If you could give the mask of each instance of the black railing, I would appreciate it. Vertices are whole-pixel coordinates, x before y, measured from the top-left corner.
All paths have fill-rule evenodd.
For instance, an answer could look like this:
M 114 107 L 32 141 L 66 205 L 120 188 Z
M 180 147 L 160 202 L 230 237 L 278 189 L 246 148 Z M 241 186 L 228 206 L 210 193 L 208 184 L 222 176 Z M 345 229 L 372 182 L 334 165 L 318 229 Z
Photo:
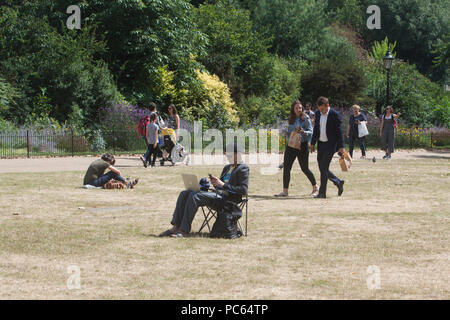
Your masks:
M 111 152 L 115 153 L 124 152 L 142 152 L 146 150 L 145 140 L 139 139 L 136 132 L 121 130 L 104 131 L 101 136 L 90 139 L 82 135 L 75 134 L 73 130 L 68 130 L 55 132 L 51 130 L 41 131 L 22 130 L 13 132 L 0 132 L 0 158 L 23 157 L 46 156 L 69 156 L 95 154 L 105 152 Z
M 115 154 L 122 153 L 136 154 L 145 152 L 146 148 L 144 140 L 140 138 L 135 130 L 120 130 L 114 129 L 100 131 L 97 136 L 87 138 L 86 136 L 80 135 L 69 129 L 63 131 L 43 130 L 45 131 L 20 130 L 13 132 L 0 132 L 0 158 L 24 157 L 45 156 L 68 156 L 97 154 L 108 152 Z M 436 133 L 420 131 L 413 129 L 402 129 L 397 131 L 395 138 L 395 146 L 405 148 L 444 146 L 450 146 L 450 135 L 449 131 Z M 371 133 L 366 139 L 366 145 L 370 147 L 380 147 L 380 141 L 378 133 L 373 129 Z M 284 150 L 286 138 L 280 142 L 280 152 Z M 201 150 L 194 150 L 193 137 L 191 135 L 191 148 L 192 152 L 198 152 Z M 204 141 L 203 148 L 207 146 L 210 142 Z M 186 147 L 186 142 L 180 141 Z

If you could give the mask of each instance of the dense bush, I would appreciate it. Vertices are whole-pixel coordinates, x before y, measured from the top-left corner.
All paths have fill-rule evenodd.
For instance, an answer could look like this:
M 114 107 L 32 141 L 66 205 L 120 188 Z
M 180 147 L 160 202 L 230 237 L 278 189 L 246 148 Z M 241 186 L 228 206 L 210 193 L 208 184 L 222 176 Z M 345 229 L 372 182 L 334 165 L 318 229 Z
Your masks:
M 299 97 L 301 92 L 300 80 L 301 76 L 301 70 L 305 65 L 302 61 L 294 63 L 289 59 L 280 58 L 277 56 L 267 56 L 255 67 L 253 79 L 255 80 L 252 85 L 252 91 L 254 94 L 249 95 L 241 101 L 239 108 L 240 119 L 241 124 L 249 123 L 258 124 L 274 124 L 278 119 L 287 117 L 289 113 L 291 103 Z
M 193 104 L 199 107 L 194 108 L 188 108 L 181 113 L 187 120 L 193 121 L 197 119 L 200 120 L 204 120 L 207 127 L 221 127 L 226 128 L 237 124 L 238 120 L 235 102 L 232 100 L 228 86 L 220 80 L 218 76 L 197 70 L 197 75 L 199 82 L 199 86 L 192 92 Z
M 359 100 L 359 98 L 362 94 L 366 84 L 363 66 L 346 61 L 340 61 L 337 64 L 335 60 L 324 59 L 316 62 L 312 64 L 311 70 L 307 72 L 303 75 L 301 84 L 304 92 L 303 97 L 311 101 L 315 101 L 320 96 L 330 97 L 330 104 L 337 105 L 350 106 Z

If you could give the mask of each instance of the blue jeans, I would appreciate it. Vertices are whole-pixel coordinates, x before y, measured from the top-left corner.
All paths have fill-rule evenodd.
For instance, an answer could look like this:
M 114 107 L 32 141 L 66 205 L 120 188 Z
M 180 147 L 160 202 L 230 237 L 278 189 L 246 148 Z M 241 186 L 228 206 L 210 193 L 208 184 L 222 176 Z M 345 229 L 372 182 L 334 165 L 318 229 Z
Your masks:
M 95 186 L 96 187 L 101 187 L 112 179 L 113 179 L 126 183 L 126 180 L 122 177 L 111 171 L 109 171 L 109 172 L 103 175 L 92 182 L 91 185 Z
M 202 192 L 204 191 L 195 192 L 188 190 L 183 190 L 179 195 L 171 224 L 176 226 L 180 229 L 186 233 L 189 233 L 191 229 L 191 225 L 197 211 L 200 206 L 208 205 L 210 206 L 214 205 L 216 199 L 220 199 L 222 195 L 211 192 Z

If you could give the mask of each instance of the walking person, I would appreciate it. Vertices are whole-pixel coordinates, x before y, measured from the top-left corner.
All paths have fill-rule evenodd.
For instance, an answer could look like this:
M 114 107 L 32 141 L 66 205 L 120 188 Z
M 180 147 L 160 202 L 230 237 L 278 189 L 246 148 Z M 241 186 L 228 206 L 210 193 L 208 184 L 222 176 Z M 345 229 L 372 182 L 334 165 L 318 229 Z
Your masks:
M 326 198 L 327 179 L 328 179 L 334 183 L 338 189 L 338 195 L 341 196 L 344 190 L 343 188 L 345 181 L 338 178 L 329 170 L 329 166 L 334 155 L 338 150 L 339 154 L 344 154 L 344 137 L 342 129 L 342 119 L 340 114 L 336 111 L 330 108 L 329 100 L 325 97 L 319 97 L 317 101 L 318 110 L 315 114 L 315 124 L 310 148 L 312 153 L 314 150 L 314 146 L 317 142 L 318 146 L 317 150 L 318 152 L 317 157 L 321 178 L 319 193 L 314 198 Z
M 178 139 L 178 133 L 180 126 L 180 118 L 177 112 L 177 109 L 175 105 L 174 104 L 170 104 L 168 108 L 169 117 L 168 118 L 167 123 L 167 127 L 175 130 L 176 136 Z
M 150 150 L 148 141 L 147 140 L 147 127 L 150 122 L 150 117 L 152 113 L 156 111 L 156 104 L 152 101 L 149 106 L 149 114 L 139 120 L 138 127 L 138 132 L 140 137 L 145 141 L 147 148 L 147 150 L 144 155 L 140 157 L 140 159 L 143 163 L 144 167 L 147 168 L 147 161 L 144 159 L 147 159 L 149 155 Z
M 154 167 L 157 155 L 161 152 L 159 148 L 158 140 L 158 136 L 159 126 L 156 124 L 157 120 L 157 115 L 158 114 L 154 113 L 150 115 L 150 123 L 147 127 L 147 137 L 149 149 L 149 153 L 148 157 L 144 160 L 150 163 L 151 167 Z
M 305 112 L 309 117 L 312 124 L 313 125 L 314 125 L 315 115 L 314 111 L 312 109 L 312 104 L 308 102 L 307 104 L 306 102 L 305 109 L 306 109 Z
M 367 119 L 365 115 L 360 112 L 360 106 L 355 104 L 352 107 L 353 114 L 350 117 L 346 135 L 349 140 L 349 154 L 353 159 L 353 155 L 354 145 L 355 141 L 358 141 L 359 146 L 362 153 L 361 159 L 366 158 L 365 136 L 359 137 L 360 132 L 359 131 L 359 125 L 363 123 L 367 123 Z
M 304 111 L 301 102 L 297 100 L 291 106 L 290 117 L 289 115 L 288 139 L 294 131 L 301 135 L 299 149 L 287 145 L 284 155 L 283 178 L 283 190 L 280 194 L 276 194 L 277 197 L 287 197 L 289 194 L 290 173 L 294 162 L 297 159 L 300 165 L 302 171 L 307 177 L 311 183 L 313 188 L 310 196 L 314 196 L 319 190 L 314 175 L 309 168 L 309 147 L 313 132 L 313 128 L 310 120 Z
M 382 158 L 387 160 L 391 159 L 391 155 L 394 151 L 394 144 L 395 132 L 396 122 L 401 113 L 395 114 L 392 106 L 387 106 L 385 111 L 382 116 L 380 130 L 380 134 L 382 150 L 383 150 L 387 153 Z

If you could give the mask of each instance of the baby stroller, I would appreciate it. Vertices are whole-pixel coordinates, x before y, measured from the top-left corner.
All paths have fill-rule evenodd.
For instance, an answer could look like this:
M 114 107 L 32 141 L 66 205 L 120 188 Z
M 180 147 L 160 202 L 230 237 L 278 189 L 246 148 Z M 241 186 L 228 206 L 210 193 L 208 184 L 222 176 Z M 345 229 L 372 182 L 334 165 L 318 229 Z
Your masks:
M 171 162 L 172 166 L 179 162 L 183 162 L 187 158 L 186 166 L 189 161 L 188 154 L 183 146 L 178 143 L 174 129 L 169 128 L 167 129 L 161 129 L 161 133 L 163 137 L 162 151 L 165 152 L 161 156 L 160 165 L 164 167 L 164 163 L 168 161 Z

